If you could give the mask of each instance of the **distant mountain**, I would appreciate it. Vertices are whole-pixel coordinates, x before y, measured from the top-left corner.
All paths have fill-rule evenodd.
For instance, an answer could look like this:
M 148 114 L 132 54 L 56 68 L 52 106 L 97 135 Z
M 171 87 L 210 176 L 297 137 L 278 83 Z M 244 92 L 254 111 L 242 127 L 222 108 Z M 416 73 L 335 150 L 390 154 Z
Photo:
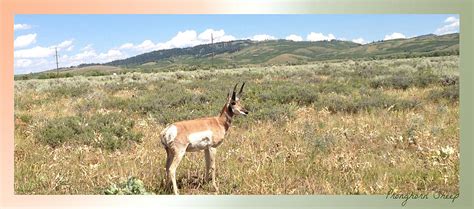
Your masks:
M 120 60 L 116 60 L 102 65 L 107 65 L 123 67 L 150 66 L 161 67 L 181 65 L 190 66 L 196 65 L 203 66 L 207 66 L 211 65 L 226 67 L 230 65 L 236 66 L 252 64 L 296 64 L 314 61 L 330 60 L 335 59 L 354 59 L 365 58 L 370 59 L 393 58 L 415 57 L 420 56 L 438 56 L 455 54 L 459 54 L 459 33 L 438 36 L 430 34 L 407 39 L 399 39 L 384 41 L 380 41 L 362 45 L 348 41 L 342 41 L 338 40 L 313 42 L 305 41 L 296 42 L 287 40 L 272 40 L 259 42 L 248 40 L 242 40 L 201 45 L 187 48 L 178 48 L 155 51 Z

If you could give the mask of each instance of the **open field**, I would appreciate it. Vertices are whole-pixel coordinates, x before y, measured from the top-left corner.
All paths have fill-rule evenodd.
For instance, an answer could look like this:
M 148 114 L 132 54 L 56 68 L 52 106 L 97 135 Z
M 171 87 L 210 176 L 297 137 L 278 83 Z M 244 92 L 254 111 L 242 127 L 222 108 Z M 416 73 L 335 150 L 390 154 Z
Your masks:
M 237 81 L 247 81 L 242 103 L 250 112 L 250 116 L 236 118 L 230 133 L 217 151 L 217 179 L 221 194 L 385 194 L 391 189 L 399 193 L 420 192 L 459 193 L 459 60 L 457 56 L 442 57 L 362 61 L 319 62 L 305 65 L 147 73 L 135 73 L 89 77 L 77 76 L 69 78 L 15 81 L 15 178 L 14 189 L 16 194 L 103 194 L 133 176 L 143 181 L 145 191 L 157 194 L 168 194 L 172 191 L 163 184 L 166 154 L 159 141 L 159 133 L 168 124 L 180 120 L 217 115 L 224 104 L 227 92 Z M 212 194 L 210 184 L 203 181 L 204 165 L 204 153 L 187 153 L 177 170 L 177 178 L 181 194 Z

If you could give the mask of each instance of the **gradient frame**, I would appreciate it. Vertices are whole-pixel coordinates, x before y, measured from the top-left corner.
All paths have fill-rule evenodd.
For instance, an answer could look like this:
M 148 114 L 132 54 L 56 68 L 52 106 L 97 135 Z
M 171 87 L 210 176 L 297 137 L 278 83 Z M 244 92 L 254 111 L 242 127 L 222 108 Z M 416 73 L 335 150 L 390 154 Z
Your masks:
M 409 200 L 405 208 L 473 208 L 473 202 L 473 148 L 474 129 L 470 127 L 474 122 L 474 100 L 470 91 L 474 86 L 474 62 L 474 4 L 472 0 L 315 0 L 211 0 L 176 0 L 171 3 L 163 0 L 9 0 L 0 0 L 0 141 L 0 208 L 137 208 L 275 208 L 402 208 L 401 200 L 386 199 L 386 195 L 231 195 L 209 196 L 204 195 L 162 196 L 113 196 L 89 195 L 14 195 L 14 98 L 13 61 L 14 15 L 19 14 L 460 14 L 460 20 L 460 140 L 460 196 L 456 201 L 431 199 L 427 200 Z

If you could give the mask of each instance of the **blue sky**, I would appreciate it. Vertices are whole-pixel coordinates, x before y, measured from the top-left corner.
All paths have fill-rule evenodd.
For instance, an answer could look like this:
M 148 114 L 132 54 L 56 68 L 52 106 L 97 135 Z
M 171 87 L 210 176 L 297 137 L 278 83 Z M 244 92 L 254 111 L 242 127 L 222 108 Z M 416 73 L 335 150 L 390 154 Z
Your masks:
M 447 14 L 443 15 L 15 15 L 15 56 L 15 74 L 34 72 L 55 68 L 54 49 L 57 48 L 60 58 L 60 66 L 66 67 L 83 63 L 101 63 L 128 57 L 155 50 L 179 47 L 187 47 L 210 42 L 210 34 L 212 33 L 216 41 L 226 41 L 238 39 L 250 39 L 258 41 L 273 39 L 287 39 L 297 41 L 315 41 L 336 39 L 351 41 L 363 44 L 373 41 L 397 38 L 406 38 L 433 33 L 438 35 L 459 32 L 459 15 Z

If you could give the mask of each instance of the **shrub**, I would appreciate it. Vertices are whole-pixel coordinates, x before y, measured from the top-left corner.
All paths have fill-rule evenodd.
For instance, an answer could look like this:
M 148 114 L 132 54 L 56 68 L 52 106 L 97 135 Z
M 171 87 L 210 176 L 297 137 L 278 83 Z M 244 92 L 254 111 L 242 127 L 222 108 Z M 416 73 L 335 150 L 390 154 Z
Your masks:
M 363 78 L 372 78 L 372 77 L 384 74 L 386 71 L 372 67 L 371 65 L 367 65 L 357 66 L 357 63 L 356 64 L 357 67 L 354 70 L 353 75 Z
M 298 135 L 297 137 L 303 139 L 308 143 L 309 143 L 314 150 L 312 151 L 315 152 L 327 152 L 336 141 L 336 137 L 333 135 L 329 133 L 320 134 L 317 132 L 318 126 L 317 128 L 318 125 L 313 123 L 307 122 L 306 121 L 303 125 L 301 136 Z
M 435 83 L 436 83 L 439 81 L 439 77 L 432 72 L 432 70 L 428 69 L 424 69 L 422 70 L 418 70 L 415 76 L 414 77 L 414 85 L 418 87 L 422 87 L 423 88 Z
M 322 135 L 315 135 L 315 137 L 313 141 L 312 142 L 313 145 L 316 150 L 321 152 L 325 152 L 329 151 L 329 150 L 333 144 L 335 144 L 336 139 L 333 134 L 326 133 Z
M 28 114 L 15 114 L 15 117 L 22 121 L 23 122 L 27 124 L 30 123 L 33 117 L 32 115 Z
M 22 75 L 15 75 L 14 78 L 15 82 L 17 80 L 28 80 L 32 78 L 31 74 L 26 74 Z
M 459 84 L 459 76 L 449 75 L 445 75 L 440 78 L 441 85 L 446 86 L 456 85 Z
M 273 86 L 270 87 L 259 95 L 259 98 L 262 103 L 273 104 L 277 103 L 280 104 L 284 104 L 295 103 L 299 105 L 310 105 L 318 100 L 318 95 L 316 90 L 312 86 L 308 85 L 298 86 L 290 84 L 283 85 Z
M 105 115 L 94 115 L 91 119 L 90 117 L 89 125 L 93 131 L 102 135 L 103 139 L 100 141 L 94 143 L 95 146 L 107 149 L 108 150 L 114 150 L 119 149 L 123 147 L 129 142 L 140 142 L 143 135 L 132 130 L 134 126 L 134 121 L 126 119 L 126 116 L 121 115 L 117 114 L 109 114 Z
M 104 194 L 109 195 L 148 195 L 155 194 L 152 192 L 148 192 L 144 186 L 144 182 L 139 179 L 135 177 L 130 177 L 125 181 L 120 183 L 119 185 L 113 184 L 104 190 Z
M 90 92 L 90 88 L 89 84 L 80 84 L 76 86 L 68 85 L 63 85 L 52 88 L 51 88 L 50 92 L 49 92 L 52 97 L 77 97 L 81 96 Z
M 55 78 L 57 77 L 55 73 L 43 73 L 39 75 L 38 78 L 39 79 L 48 79 Z
M 430 100 L 438 102 L 442 100 L 446 100 L 452 102 L 458 102 L 459 100 L 459 85 L 453 85 L 445 87 L 443 89 L 439 90 L 431 90 L 427 97 Z
M 62 117 L 64 118 L 59 118 L 48 122 L 45 127 L 40 130 L 39 135 L 39 141 L 49 145 L 54 148 L 62 144 L 67 141 L 73 141 L 79 137 L 79 136 L 84 137 L 82 136 L 88 132 L 84 129 L 87 128 L 81 124 L 80 118 L 76 117 Z
M 439 82 L 440 78 L 436 75 L 429 69 L 424 69 L 413 72 L 406 70 L 398 71 L 393 74 L 391 74 L 381 77 L 377 77 L 369 81 L 369 86 L 373 88 L 385 87 L 397 89 L 401 89 L 405 90 L 409 88 L 414 86 L 424 88 L 428 86 Z
M 320 108 L 327 107 L 329 111 L 333 113 L 342 112 L 354 112 L 353 103 L 353 101 L 346 97 L 341 95 L 335 94 L 329 94 L 320 100 L 317 104 L 317 106 L 322 107 Z
M 345 94 L 349 94 L 353 91 L 352 87 L 348 84 L 339 83 L 335 82 L 324 82 L 317 86 L 319 92 L 322 93 L 330 93 Z
M 373 88 L 388 87 L 388 88 L 401 89 L 405 90 L 409 88 L 414 80 L 412 78 L 406 75 L 400 74 L 396 74 L 398 75 L 394 75 L 386 77 L 379 77 L 374 79 L 369 82 L 369 86 Z
M 275 105 L 255 104 L 248 104 L 247 107 L 250 113 L 249 115 L 250 121 L 259 120 L 268 120 L 277 122 L 282 121 L 289 119 L 294 118 L 294 112 L 296 108 L 294 105 L 288 104 Z
M 321 108 L 327 107 L 331 113 L 343 112 L 352 114 L 357 113 L 364 111 L 371 111 L 377 109 L 386 108 L 392 110 L 396 110 L 413 109 L 419 106 L 420 102 L 413 100 L 407 100 L 397 99 L 383 94 L 379 92 L 370 92 L 372 93 L 356 94 L 349 96 L 344 96 L 336 94 L 330 94 L 320 100 L 316 105 Z
M 122 148 L 130 142 L 140 142 L 143 135 L 132 130 L 134 126 L 134 122 L 121 115 L 114 113 L 104 115 L 95 115 L 89 118 L 83 118 L 76 116 L 63 117 L 49 121 L 47 123 L 41 130 L 39 133 L 38 140 L 54 148 L 65 143 L 72 144 L 80 144 L 89 145 L 106 149 L 111 151 Z
M 83 75 L 88 76 L 103 76 L 109 74 L 102 71 L 97 70 L 93 70 L 93 71 L 88 72 Z
M 408 89 L 413 81 L 412 78 L 409 77 L 405 75 L 396 75 L 391 77 L 389 77 L 391 78 L 387 81 L 389 86 L 395 89 L 402 89 L 404 90 Z

